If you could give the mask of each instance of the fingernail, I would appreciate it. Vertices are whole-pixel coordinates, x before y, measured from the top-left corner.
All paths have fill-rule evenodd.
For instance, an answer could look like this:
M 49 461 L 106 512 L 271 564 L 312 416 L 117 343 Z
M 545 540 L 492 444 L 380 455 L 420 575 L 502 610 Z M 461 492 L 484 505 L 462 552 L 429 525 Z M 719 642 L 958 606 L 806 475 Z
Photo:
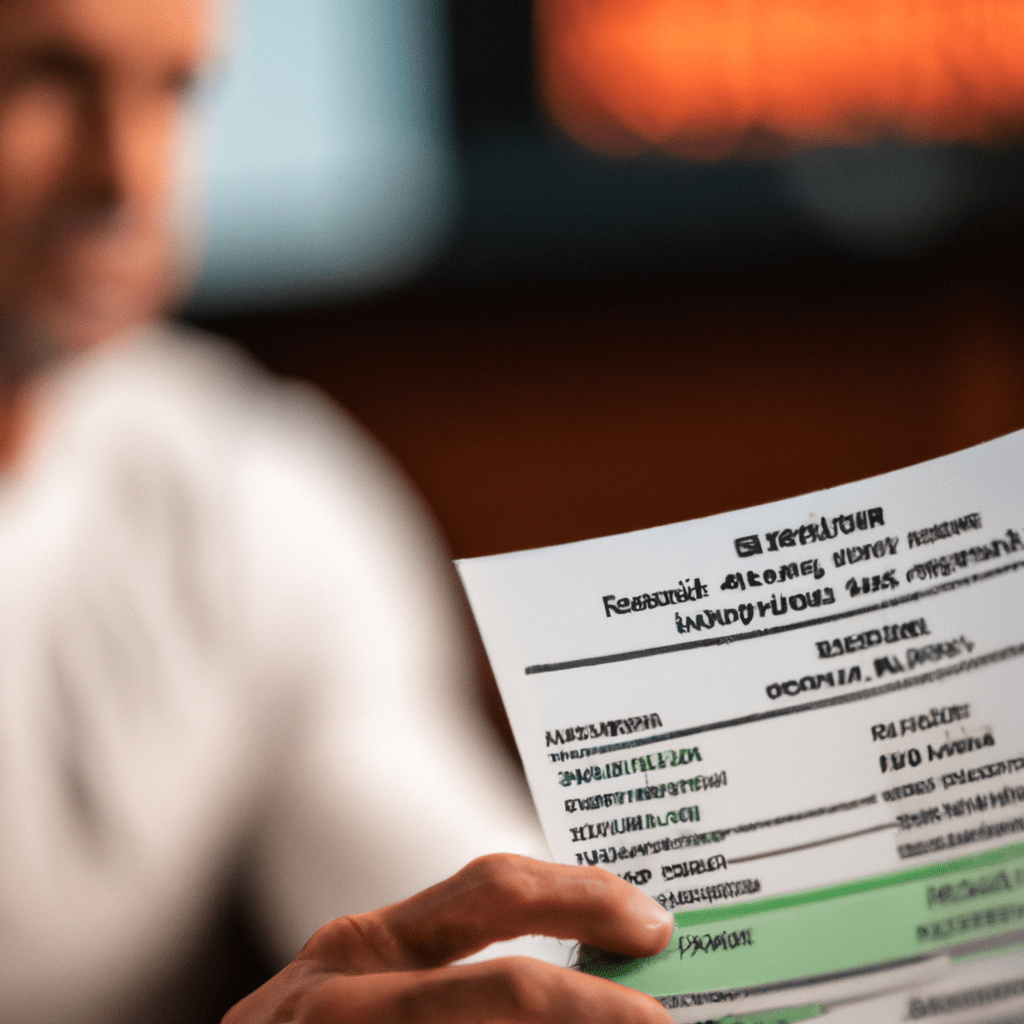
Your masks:
M 673 914 L 652 898 L 642 894 L 637 894 L 641 897 L 636 902 L 636 914 L 643 919 L 645 925 L 653 930 L 663 929 L 667 925 L 674 926 L 675 920 Z

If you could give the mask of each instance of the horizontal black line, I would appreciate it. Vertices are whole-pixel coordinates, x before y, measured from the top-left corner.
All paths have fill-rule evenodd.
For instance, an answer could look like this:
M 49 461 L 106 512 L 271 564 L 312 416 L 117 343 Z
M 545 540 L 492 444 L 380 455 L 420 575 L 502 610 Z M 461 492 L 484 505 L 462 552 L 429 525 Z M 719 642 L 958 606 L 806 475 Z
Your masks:
M 825 806 L 768 819 L 720 829 L 708 829 L 705 834 L 712 833 L 723 838 L 733 834 L 744 834 L 764 828 L 792 823 L 857 809 L 877 804 L 877 794 L 872 794 L 867 797 Z M 736 862 L 767 855 L 756 855 L 755 857 L 739 858 Z M 730 863 L 734 862 L 730 857 Z
M 1024 644 L 1016 644 L 982 655 L 914 676 L 910 676 L 871 688 L 854 690 L 828 698 L 779 708 L 735 718 L 590 748 L 576 748 L 578 752 L 585 749 L 590 756 L 669 741 L 702 733 L 855 702 L 918 686 L 941 681 L 947 677 L 978 669 L 997 662 L 1024 655 Z
M 525 674 L 546 673 L 613 663 L 700 648 L 728 644 L 810 627 L 862 615 L 930 597 L 997 576 L 1024 567 L 1024 559 L 983 573 L 978 573 L 863 607 L 777 626 L 706 638 L 674 644 L 554 663 L 532 665 L 525 668 Z
M 872 794 L 867 797 L 780 816 L 729 828 L 723 831 L 730 833 L 746 833 L 768 827 L 776 826 L 856 809 L 877 804 L 877 794 Z M 723 830 L 709 830 L 717 832 Z
M 848 833 L 843 834 L 789 847 L 741 857 L 730 857 L 728 861 L 731 865 L 804 850 L 861 836 L 884 830 L 898 827 L 898 822 L 891 822 Z

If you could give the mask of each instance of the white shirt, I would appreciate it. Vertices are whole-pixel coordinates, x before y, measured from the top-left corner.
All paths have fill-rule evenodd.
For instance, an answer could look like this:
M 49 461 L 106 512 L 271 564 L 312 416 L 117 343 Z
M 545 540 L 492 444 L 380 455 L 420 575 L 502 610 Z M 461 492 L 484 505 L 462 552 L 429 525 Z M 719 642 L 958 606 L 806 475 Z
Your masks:
M 476 855 L 501 849 L 548 857 L 524 784 L 475 708 L 458 584 L 428 514 L 379 447 L 354 423 L 305 386 L 272 382 L 228 347 L 168 329 L 154 329 L 75 362 L 43 385 L 43 425 L 30 455 L 0 489 L 0 1021 L 84 1020 L 154 979 L 199 928 L 229 864 L 244 853 L 257 915 L 281 958 L 291 958 L 316 928 L 333 917 L 391 903 L 445 877 Z

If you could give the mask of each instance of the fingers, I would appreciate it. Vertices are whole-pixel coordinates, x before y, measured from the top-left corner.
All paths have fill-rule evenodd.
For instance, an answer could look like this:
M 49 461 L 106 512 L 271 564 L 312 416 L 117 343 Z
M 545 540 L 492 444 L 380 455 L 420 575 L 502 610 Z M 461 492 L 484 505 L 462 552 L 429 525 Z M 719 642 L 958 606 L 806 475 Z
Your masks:
M 448 880 L 382 912 L 387 925 L 419 967 L 444 963 L 473 953 L 492 942 L 532 933 L 571 939 L 632 956 L 650 956 L 662 950 L 672 936 L 673 917 L 635 887 L 600 868 L 575 868 L 509 855 L 496 855 L 476 860 Z
M 307 1024 L 511 1024 L 667 1024 L 672 1018 L 656 1000 L 615 983 L 527 958 L 513 957 L 467 965 L 441 966 L 496 941 L 534 932 L 571 939 L 631 956 L 654 955 L 666 945 L 672 935 L 672 916 L 628 883 L 600 869 L 564 867 L 506 854 L 476 860 L 450 879 L 403 902 L 375 912 L 338 919 L 316 932 L 298 959 L 228 1013 L 225 1024 L 262 1024 L 286 1020 Z
M 666 1010 L 653 998 L 608 981 L 559 968 L 528 958 L 517 957 L 419 972 L 404 972 L 356 977 L 335 976 L 323 982 L 301 1002 L 301 1011 L 295 1019 L 311 1024 L 435 1024 L 566 1024 L 668 1024 L 671 1018 Z
M 318 932 L 306 949 L 338 970 L 350 973 L 408 970 L 442 965 L 475 952 L 494 942 L 532 933 L 574 940 L 633 957 L 651 956 L 665 947 L 672 935 L 673 916 L 633 886 L 599 868 L 573 868 L 511 855 L 494 855 L 476 860 L 451 878 L 403 902 L 370 913 L 337 920 Z

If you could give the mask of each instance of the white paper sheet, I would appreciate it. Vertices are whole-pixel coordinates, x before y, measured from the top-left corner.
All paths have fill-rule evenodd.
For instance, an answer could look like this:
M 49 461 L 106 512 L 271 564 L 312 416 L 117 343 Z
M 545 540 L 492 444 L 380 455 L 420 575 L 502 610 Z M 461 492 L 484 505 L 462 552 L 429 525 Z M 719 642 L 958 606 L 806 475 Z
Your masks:
M 770 1021 L 937 1019 L 963 1024 L 1024 1014 L 1024 873 L 1024 432 L 928 463 L 818 493 L 695 521 L 544 549 L 458 562 L 504 700 L 547 838 L 559 862 L 599 865 L 633 882 L 676 912 L 676 935 L 665 953 L 648 961 L 592 969 L 660 997 L 680 1022 L 772 1011 Z

